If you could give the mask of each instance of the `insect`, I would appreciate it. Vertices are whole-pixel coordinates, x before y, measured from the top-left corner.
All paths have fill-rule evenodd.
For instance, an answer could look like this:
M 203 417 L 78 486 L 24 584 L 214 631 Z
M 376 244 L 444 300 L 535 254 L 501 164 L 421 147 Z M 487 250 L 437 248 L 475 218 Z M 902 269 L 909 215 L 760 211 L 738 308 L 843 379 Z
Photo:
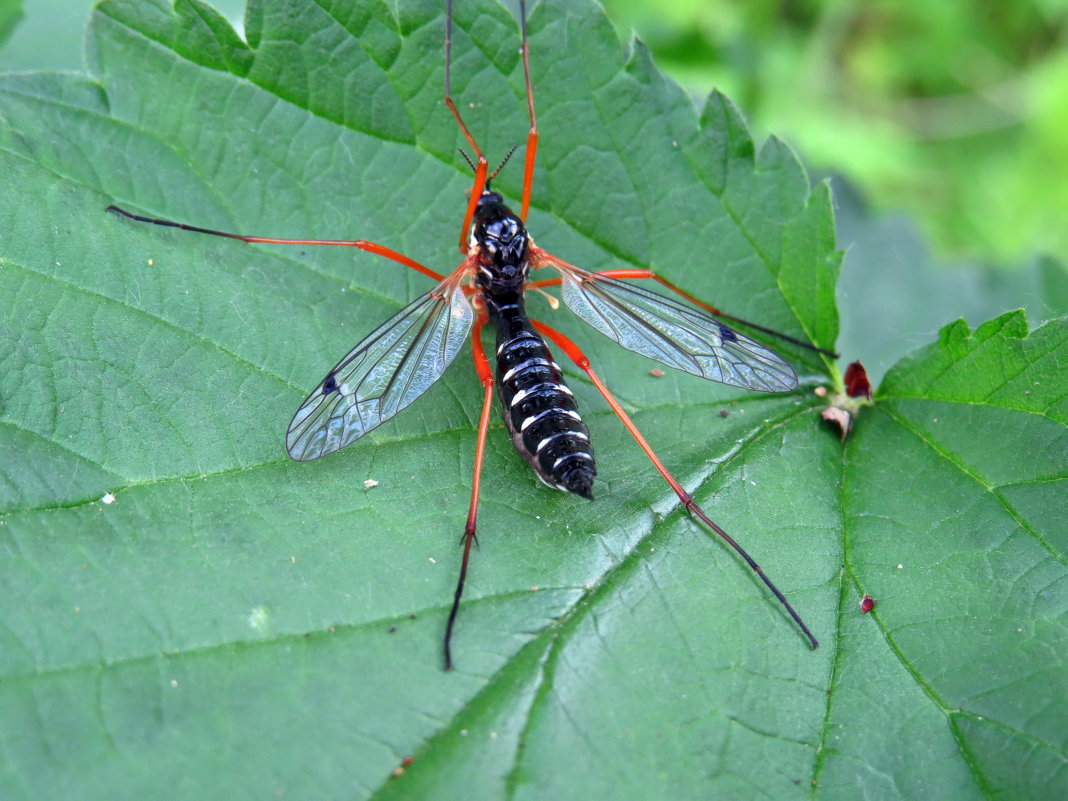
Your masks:
M 798 386 L 795 371 L 779 354 L 727 324 L 725 319 L 828 354 L 809 344 L 717 311 L 647 269 L 622 269 L 593 272 L 570 263 L 537 246 L 526 229 L 538 140 L 524 0 L 520 2 L 521 53 L 530 126 L 527 134 L 520 211 L 516 214 L 490 186 L 517 148 L 513 148 L 493 173 L 451 95 L 452 1 L 446 1 L 444 100 L 473 156 L 463 155 L 475 173 L 459 236 L 460 264 L 445 276 L 388 247 L 366 240 L 299 240 L 236 234 L 139 215 L 113 205 L 107 209 L 136 221 L 253 243 L 350 246 L 397 262 L 434 280 L 436 284 L 372 331 L 329 370 L 296 411 L 286 433 L 286 451 L 296 462 L 316 459 L 348 446 L 413 403 L 441 377 L 470 337 L 476 373 L 483 387 L 470 499 L 459 574 L 442 642 L 446 669 L 453 668 L 452 640 L 476 533 L 483 458 L 495 393 L 498 397 L 505 425 L 515 446 L 543 484 L 590 499 L 597 468 L 589 433 L 549 345 L 567 355 L 587 376 L 691 514 L 728 544 L 766 585 L 815 649 L 819 642 L 794 608 L 743 547 L 716 524 L 670 473 L 573 341 L 549 326 L 530 318 L 525 310 L 525 291 L 559 286 L 563 301 L 584 321 L 625 348 L 699 377 L 756 391 L 787 392 Z M 496 332 L 495 370 L 481 340 L 486 326 Z M 653 280 L 679 297 L 680 301 L 631 282 Z M 556 277 L 531 281 L 532 270 L 551 269 Z

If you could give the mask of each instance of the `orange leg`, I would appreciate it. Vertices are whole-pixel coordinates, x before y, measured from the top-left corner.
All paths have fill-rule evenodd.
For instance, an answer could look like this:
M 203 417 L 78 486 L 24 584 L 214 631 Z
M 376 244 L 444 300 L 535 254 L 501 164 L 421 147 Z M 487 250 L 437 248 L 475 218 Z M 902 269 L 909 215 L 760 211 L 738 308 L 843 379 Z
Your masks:
M 459 241 L 460 253 L 468 254 L 468 234 L 477 204 L 487 184 L 496 174 L 488 176 L 488 162 L 464 121 L 451 96 L 452 0 L 446 1 L 445 75 L 445 89 L 444 102 L 453 115 L 463 135 L 472 149 L 475 157 L 475 180 L 470 194 Z M 529 49 L 527 37 L 525 0 L 520 0 L 520 14 L 522 37 L 521 48 L 530 121 L 531 126 L 527 138 L 521 213 L 520 218 L 525 221 L 528 215 L 538 139 L 529 64 Z
M 136 221 L 237 240 L 247 243 L 258 243 L 292 245 L 321 245 L 353 247 L 385 257 L 399 263 L 438 281 L 443 280 L 443 276 L 406 256 L 382 245 L 365 240 L 322 240 L 288 239 L 244 235 L 224 232 L 147 216 L 138 215 L 114 205 L 109 205 L 106 210 L 114 212 Z
M 451 652 L 451 639 L 464 587 L 472 544 L 477 543 L 476 526 L 477 510 L 480 492 L 480 478 L 492 404 L 494 381 L 490 365 L 485 353 L 481 340 L 482 329 L 487 321 L 484 309 L 478 307 L 478 315 L 472 331 L 472 349 L 476 372 L 484 388 L 484 397 L 477 438 L 469 513 L 463 539 L 463 552 L 460 573 L 447 623 L 444 644 L 445 669 L 450 671 L 453 667 Z
M 486 159 L 463 120 L 451 97 L 451 62 L 452 0 L 447 0 L 446 7 L 445 68 L 444 102 L 450 110 L 474 153 L 477 163 L 474 183 L 470 196 L 459 240 L 459 251 L 464 254 L 468 253 L 468 234 L 474 213 L 485 186 L 487 178 L 488 164 Z
M 522 41 L 521 48 L 530 123 L 530 129 L 528 133 L 525 158 L 523 192 L 520 218 L 525 222 L 528 215 L 535 163 L 538 138 L 532 85 L 530 73 L 529 58 L 529 47 L 527 33 L 525 0 L 520 0 L 520 14 Z
M 600 379 L 591 369 L 589 361 L 576 344 L 559 332 L 537 321 L 532 321 L 537 330 L 549 338 L 559 347 L 585 372 L 661 475 L 677 495 L 687 510 L 708 526 L 742 558 L 775 596 L 809 641 L 813 649 L 817 648 L 819 643 L 796 611 L 778 588 L 767 576 L 759 565 L 745 550 L 742 546 L 711 520 L 666 468 L 630 418 Z
M 828 356 L 835 359 L 839 358 L 839 354 L 816 346 L 786 334 L 727 313 L 702 301 L 653 272 L 645 269 L 610 269 L 612 270 L 596 271 L 594 274 L 619 279 L 652 279 L 702 309 L 717 317 L 735 322 L 793 344 Z M 527 283 L 527 288 L 540 288 L 561 284 L 561 278 L 539 280 Z

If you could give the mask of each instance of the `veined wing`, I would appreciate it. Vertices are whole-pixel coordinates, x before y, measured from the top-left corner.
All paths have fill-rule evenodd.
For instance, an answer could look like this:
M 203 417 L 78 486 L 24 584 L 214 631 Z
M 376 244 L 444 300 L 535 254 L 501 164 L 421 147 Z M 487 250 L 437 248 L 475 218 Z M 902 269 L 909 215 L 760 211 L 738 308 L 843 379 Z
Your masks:
M 553 260 L 547 262 L 562 273 L 562 297 L 569 307 L 586 322 L 624 347 L 674 368 L 715 381 L 751 390 L 777 392 L 789 391 L 797 387 L 797 377 L 792 367 L 775 352 L 719 321 L 709 314 L 638 286 Z
M 304 461 L 318 458 L 346 446 L 395 415 L 429 389 L 454 359 L 468 336 L 473 322 L 473 310 L 458 281 L 450 277 L 430 292 L 421 296 L 385 322 L 358 344 L 334 367 L 303 402 L 290 423 L 286 439 L 287 452 L 293 460 Z

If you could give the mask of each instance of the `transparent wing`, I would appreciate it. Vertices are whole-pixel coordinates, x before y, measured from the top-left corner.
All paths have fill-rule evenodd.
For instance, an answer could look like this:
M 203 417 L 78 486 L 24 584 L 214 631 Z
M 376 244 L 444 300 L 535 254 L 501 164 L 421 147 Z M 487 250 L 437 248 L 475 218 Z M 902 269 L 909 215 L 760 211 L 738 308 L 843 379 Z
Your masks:
M 773 351 L 756 341 L 740 333 L 708 314 L 638 286 L 568 265 L 549 262 L 562 273 L 562 293 L 564 301 L 583 320 L 624 347 L 674 368 L 715 381 L 751 390 L 777 392 L 789 391 L 797 387 L 797 377 L 791 366 Z
M 454 359 L 468 336 L 473 320 L 473 311 L 458 282 L 449 281 L 415 300 L 380 326 L 352 349 L 327 375 L 303 402 L 291 421 L 286 438 L 287 453 L 296 461 L 316 459 L 346 446 L 395 415 L 429 389 Z

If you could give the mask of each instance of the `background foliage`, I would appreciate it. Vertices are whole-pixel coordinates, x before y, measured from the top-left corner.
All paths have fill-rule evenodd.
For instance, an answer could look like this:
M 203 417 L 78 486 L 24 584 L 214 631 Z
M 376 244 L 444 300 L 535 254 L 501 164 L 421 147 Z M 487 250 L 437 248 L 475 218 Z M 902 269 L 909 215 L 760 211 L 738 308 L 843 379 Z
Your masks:
M 1010 3 L 987 0 L 941 3 L 764 0 L 747 3 L 689 0 L 653 4 L 638 0 L 609 0 L 618 25 L 634 24 L 662 66 L 700 94 L 715 84 L 740 103 L 759 128 L 770 128 L 794 143 L 812 168 L 848 176 L 879 209 L 906 209 L 918 220 L 943 257 L 1021 266 L 1037 251 L 1068 254 L 1068 234 L 1062 222 L 1068 215 L 1068 65 L 1068 4 L 1061 0 L 1028 0 Z

